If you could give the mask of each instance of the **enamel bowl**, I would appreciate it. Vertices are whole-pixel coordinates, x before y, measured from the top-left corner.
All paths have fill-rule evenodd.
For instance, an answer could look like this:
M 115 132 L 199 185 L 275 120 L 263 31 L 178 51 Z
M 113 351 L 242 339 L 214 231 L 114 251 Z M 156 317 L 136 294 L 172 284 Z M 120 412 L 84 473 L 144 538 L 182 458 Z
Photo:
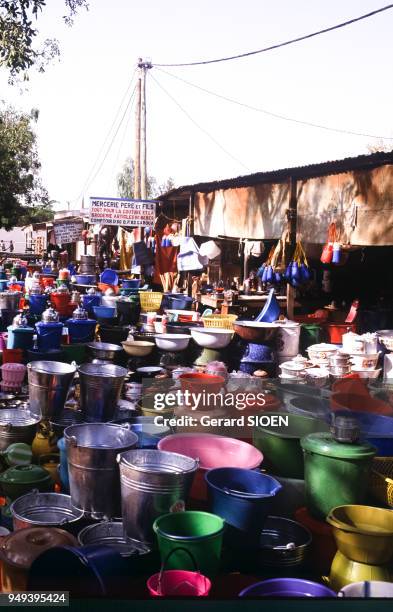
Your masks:
M 191 336 L 196 343 L 200 346 L 206 348 L 214 349 L 218 349 L 225 348 L 229 344 L 232 339 L 234 332 L 230 330 L 218 328 L 190 328 Z

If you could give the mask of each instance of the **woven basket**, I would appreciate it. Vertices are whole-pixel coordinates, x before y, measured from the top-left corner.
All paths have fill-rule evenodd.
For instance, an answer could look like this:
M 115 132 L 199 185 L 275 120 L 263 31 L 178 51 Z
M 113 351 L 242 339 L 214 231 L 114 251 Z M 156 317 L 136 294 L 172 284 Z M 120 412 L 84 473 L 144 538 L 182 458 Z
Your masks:
M 383 503 L 393 508 L 393 457 L 377 457 L 373 459 L 373 461 L 370 482 L 370 491 L 374 497 Z
M 217 314 L 213 314 L 206 317 L 201 317 L 205 327 L 219 328 L 233 330 L 233 322 L 238 318 L 237 315 L 231 314 L 225 315 Z
M 163 296 L 163 293 L 157 292 L 139 291 L 141 310 L 145 312 L 157 312 L 160 308 Z

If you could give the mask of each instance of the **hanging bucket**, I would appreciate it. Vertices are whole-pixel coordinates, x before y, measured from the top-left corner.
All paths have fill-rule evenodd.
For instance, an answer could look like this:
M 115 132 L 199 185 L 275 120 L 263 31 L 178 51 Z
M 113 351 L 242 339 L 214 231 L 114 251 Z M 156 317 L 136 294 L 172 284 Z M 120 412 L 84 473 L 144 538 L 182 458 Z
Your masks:
M 298 598 L 313 597 L 324 598 L 337 597 L 336 593 L 322 584 L 306 580 L 294 578 L 276 578 L 267 580 L 251 585 L 239 593 L 239 597 L 244 598 L 259 598 L 263 597 L 270 598 L 277 597 Z
M 238 468 L 219 468 L 208 471 L 205 476 L 212 512 L 221 517 L 230 525 L 242 531 L 259 533 L 265 520 L 270 512 L 273 498 L 282 488 L 280 483 L 270 476 L 256 471 Z
M 194 570 L 194 565 L 190 560 L 190 555 L 180 550 L 179 546 L 186 548 L 193 558 L 203 574 L 210 576 L 214 575 L 219 571 L 224 525 L 223 519 L 213 514 L 195 511 L 168 513 L 156 519 L 152 527 L 157 536 L 159 549 L 162 561 L 166 560 L 169 569 Z M 170 558 L 168 554 L 174 551 Z
M 162 564 L 160 572 L 150 577 L 147 582 L 147 587 L 152 597 L 207 597 L 211 588 L 211 581 L 200 573 L 196 562 L 189 550 L 185 548 L 180 547 L 172 549 Z M 181 551 L 189 555 L 194 565 L 194 571 L 176 570 L 165 570 L 166 563 L 171 555 L 177 551 Z
M 42 315 L 47 306 L 47 302 L 48 298 L 46 294 L 33 294 L 29 296 L 29 303 L 30 313 L 36 315 Z
M 61 344 L 63 325 L 63 323 L 57 322 L 49 322 L 47 323 L 41 322 L 36 323 L 37 337 L 37 345 L 39 350 L 46 351 L 50 349 L 59 349 Z
M 120 474 L 123 524 L 127 536 L 138 541 L 154 541 L 154 534 L 152 528 L 153 521 L 164 512 L 170 512 L 178 505 L 184 508 L 198 464 L 194 459 L 178 454 L 155 450 L 146 450 L 140 449 L 123 453 L 118 456 Z

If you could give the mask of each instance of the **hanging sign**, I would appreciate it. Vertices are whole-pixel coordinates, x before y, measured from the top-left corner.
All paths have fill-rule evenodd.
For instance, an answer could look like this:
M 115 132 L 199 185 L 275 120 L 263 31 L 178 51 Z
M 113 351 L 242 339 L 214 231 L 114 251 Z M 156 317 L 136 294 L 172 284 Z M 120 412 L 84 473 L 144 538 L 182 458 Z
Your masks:
M 82 232 L 84 228 L 84 223 L 82 219 L 76 220 L 68 220 L 54 221 L 53 225 L 54 229 L 56 244 L 60 245 L 73 243 L 82 240 Z
M 96 223 L 102 225 L 118 225 L 126 227 L 138 227 L 153 226 L 156 215 L 156 201 L 148 200 L 141 200 L 114 198 L 90 197 L 90 208 L 89 217 L 90 223 Z

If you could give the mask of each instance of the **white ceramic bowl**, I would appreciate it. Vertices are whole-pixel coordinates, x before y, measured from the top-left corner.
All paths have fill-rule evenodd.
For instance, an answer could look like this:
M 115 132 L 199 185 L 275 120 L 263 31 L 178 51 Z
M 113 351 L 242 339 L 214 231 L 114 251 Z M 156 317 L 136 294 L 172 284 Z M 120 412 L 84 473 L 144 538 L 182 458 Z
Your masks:
M 379 353 L 374 354 L 351 354 L 351 362 L 353 366 L 357 368 L 366 370 L 366 369 L 370 370 L 374 370 L 377 366 L 379 357 Z
M 282 363 L 279 367 L 283 376 L 286 377 L 291 376 L 289 377 L 303 378 L 305 375 L 305 369 L 304 365 L 297 363 L 293 361 L 287 361 Z
M 196 343 L 200 346 L 205 348 L 218 349 L 225 348 L 230 342 L 234 334 L 234 331 L 218 328 L 199 328 L 191 329 L 191 336 Z
M 329 360 L 329 356 L 337 352 L 338 348 L 335 344 L 326 344 L 322 343 L 320 344 L 311 345 L 307 350 L 310 360 L 314 365 L 327 365 Z
M 371 379 L 375 379 L 379 376 L 382 369 L 383 368 L 373 369 L 363 369 L 355 367 L 352 367 L 352 373 L 356 374 L 361 378 L 367 379 L 367 378 Z
M 165 351 L 170 351 L 174 352 L 181 351 L 187 348 L 190 340 L 190 336 L 185 334 L 161 334 L 155 336 L 155 341 L 158 348 Z
M 154 343 L 146 341 L 123 341 L 122 344 L 123 348 L 128 355 L 135 356 L 141 356 L 141 357 L 149 355 L 152 351 L 154 347 Z

